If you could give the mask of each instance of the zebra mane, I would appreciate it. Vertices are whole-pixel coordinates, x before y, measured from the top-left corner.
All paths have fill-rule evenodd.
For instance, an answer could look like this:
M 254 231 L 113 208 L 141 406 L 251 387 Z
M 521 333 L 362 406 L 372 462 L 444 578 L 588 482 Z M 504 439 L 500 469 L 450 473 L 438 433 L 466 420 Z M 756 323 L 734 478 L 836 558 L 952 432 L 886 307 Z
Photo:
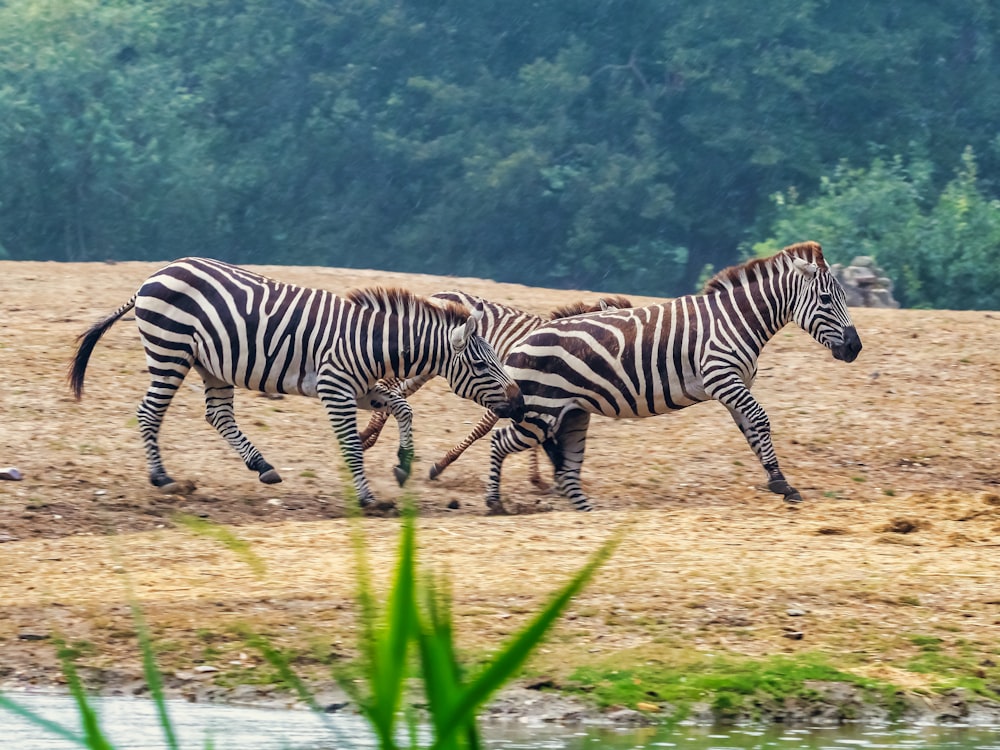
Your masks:
M 596 304 L 589 304 L 583 301 L 579 301 L 558 307 L 552 310 L 547 317 L 551 320 L 554 320 L 592 312 L 602 311 L 601 302 L 605 303 L 608 308 L 623 309 L 634 307 L 632 303 L 628 298 L 618 295 L 612 295 L 600 298 Z
M 752 259 L 744 263 L 726 268 L 717 273 L 706 282 L 700 293 L 705 294 L 726 290 L 740 286 L 749 279 L 758 275 L 752 272 L 758 269 L 762 270 L 762 275 L 768 275 L 768 270 L 780 265 L 787 259 L 798 257 L 814 263 L 823 268 L 828 268 L 819 243 L 810 241 L 790 245 L 770 257 Z
M 399 287 L 368 287 L 349 291 L 343 295 L 349 301 L 360 306 L 389 313 L 400 314 L 422 310 L 444 315 L 447 322 L 456 325 L 464 323 L 469 319 L 469 311 L 455 302 L 431 300 Z

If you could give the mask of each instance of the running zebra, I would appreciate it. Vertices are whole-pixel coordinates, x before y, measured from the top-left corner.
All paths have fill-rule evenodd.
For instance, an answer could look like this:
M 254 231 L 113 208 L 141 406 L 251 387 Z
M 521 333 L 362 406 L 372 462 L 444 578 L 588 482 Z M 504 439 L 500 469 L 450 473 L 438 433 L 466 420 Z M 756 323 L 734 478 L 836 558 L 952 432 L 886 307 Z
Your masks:
M 841 361 L 854 362 L 862 344 L 848 313 L 844 291 L 829 270 L 818 243 L 808 242 L 787 247 L 770 258 L 754 260 L 719 272 L 706 285 L 702 293 L 651 306 L 556 320 L 534 331 L 505 357 L 505 364 L 520 386 L 525 399 L 525 418 L 493 433 L 486 501 L 491 513 L 504 513 L 500 492 L 501 467 L 506 456 L 541 444 L 554 463 L 557 489 L 579 510 L 593 509 L 581 487 L 580 476 L 588 427 L 592 413 L 615 418 L 650 417 L 712 399 L 725 405 L 766 471 L 769 489 L 789 502 L 801 502 L 801 494 L 787 483 L 773 448 L 768 417 L 749 392 L 757 373 L 757 359 L 766 342 L 793 320 Z
M 624 309 L 632 306 L 631 301 L 624 297 L 615 295 L 599 298 L 597 305 L 577 302 L 556 308 L 546 317 L 533 314 L 515 307 L 494 302 L 461 291 L 448 291 L 431 295 L 431 299 L 462 305 L 469 310 L 481 309 L 485 312 L 480 328 L 482 335 L 492 346 L 501 360 L 526 335 L 552 320 L 609 309 Z M 396 466 L 396 476 L 401 484 L 405 481 L 412 457 L 412 412 L 406 400 L 431 378 L 422 377 L 380 385 L 377 392 L 372 394 L 375 412 L 361 436 L 364 448 L 374 445 L 390 413 L 397 418 L 400 430 L 400 466 Z M 488 410 L 466 438 L 430 467 L 429 478 L 435 479 L 474 443 L 490 432 L 500 417 L 495 411 Z M 546 487 L 538 469 L 537 452 L 533 450 L 529 480 L 538 487 Z M 407 469 L 406 476 L 399 470 L 403 467 Z
M 126 304 L 81 335 L 69 373 L 70 387 L 78 400 L 82 394 L 86 367 L 97 341 L 120 318 L 133 307 L 152 382 L 137 411 L 152 485 L 178 488 L 162 464 L 158 442 L 159 427 L 173 396 L 192 367 L 204 379 L 205 417 L 265 484 L 280 482 L 280 475 L 238 428 L 233 411 L 234 388 L 317 397 L 322 401 L 350 470 L 361 507 L 377 507 L 363 470 L 363 456 L 356 420 L 357 407 L 378 406 L 370 392 L 380 378 L 443 375 L 458 395 L 469 398 L 505 417 L 519 418 L 524 405 L 517 386 L 506 373 L 490 345 L 476 333 L 484 312 L 430 302 L 405 290 L 375 288 L 352 291 L 342 298 L 330 292 L 282 283 L 215 260 L 189 257 L 172 263 L 151 276 Z

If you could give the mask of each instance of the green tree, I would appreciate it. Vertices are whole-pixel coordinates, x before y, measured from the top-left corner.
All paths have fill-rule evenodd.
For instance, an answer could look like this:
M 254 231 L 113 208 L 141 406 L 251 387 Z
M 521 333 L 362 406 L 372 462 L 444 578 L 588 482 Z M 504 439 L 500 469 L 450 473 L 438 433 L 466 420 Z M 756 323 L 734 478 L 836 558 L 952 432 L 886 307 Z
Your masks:
M 180 236 L 200 233 L 201 195 L 211 191 L 210 173 L 203 167 L 197 142 L 187 136 L 178 116 L 193 105 L 192 98 L 176 89 L 177 75 L 150 51 L 156 42 L 156 13 L 144 4 L 90 0 L 15 0 L 0 7 L 0 82 L 0 154 L 4 177 L 0 182 L 0 237 L 12 257 L 75 260 L 158 257 L 163 245 Z
M 825 254 L 830 262 L 848 263 L 855 255 L 872 255 L 896 283 L 895 295 L 904 306 L 964 309 L 998 309 L 1000 298 L 1000 201 L 985 197 L 978 184 L 976 161 L 971 148 L 965 149 L 954 178 L 939 194 L 931 178 L 931 165 L 925 157 L 916 156 L 907 161 L 898 155 L 889 160 L 877 156 L 866 169 L 852 168 L 843 161 L 830 177 L 821 178 L 821 195 L 801 203 L 795 189 L 772 196 L 778 211 L 768 239 L 752 246 L 756 255 L 767 255 L 789 243 L 805 239 L 823 238 Z

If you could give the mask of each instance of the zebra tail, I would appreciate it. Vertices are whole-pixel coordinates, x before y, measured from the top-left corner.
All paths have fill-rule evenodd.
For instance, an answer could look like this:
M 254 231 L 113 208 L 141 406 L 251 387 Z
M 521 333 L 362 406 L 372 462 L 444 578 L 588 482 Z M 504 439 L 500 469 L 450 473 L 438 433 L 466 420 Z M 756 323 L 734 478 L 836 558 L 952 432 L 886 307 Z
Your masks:
M 83 390 L 85 372 L 92 352 L 98 341 L 115 322 L 135 306 L 137 295 L 133 295 L 130 300 L 123 305 L 115 312 L 95 324 L 77 338 L 77 348 L 68 372 L 68 379 L 70 387 L 76 400 L 80 400 Z

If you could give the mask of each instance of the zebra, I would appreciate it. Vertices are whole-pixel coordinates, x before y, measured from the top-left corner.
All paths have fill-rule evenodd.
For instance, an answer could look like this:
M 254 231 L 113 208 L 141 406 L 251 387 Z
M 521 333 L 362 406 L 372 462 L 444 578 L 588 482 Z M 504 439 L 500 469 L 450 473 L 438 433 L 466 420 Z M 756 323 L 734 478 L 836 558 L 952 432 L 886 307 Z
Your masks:
M 482 336 L 487 339 L 502 360 L 515 344 L 528 334 L 551 320 L 610 309 L 623 309 L 633 306 L 629 299 L 619 295 L 601 297 L 595 305 L 579 301 L 555 308 L 546 318 L 515 307 L 491 301 L 460 291 L 447 291 L 431 294 L 431 299 L 458 304 L 470 309 L 483 309 Z M 388 383 L 380 383 L 378 393 L 373 395 L 376 413 L 372 416 L 367 427 L 360 433 L 365 450 L 374 445 L 390 413 L 397 418 L 401 432 L 399 455 L 412 457 L 412 412 L 406 400 L 428 381 L 429 376 Z M 433 464 L 429 472 L 429 479 L 434 480 L 475 442 L 490 432 L 499 419 L 495 411 L 488 410 L 466 438 Z M 530 481 L 537 487 L 546 488 L 538 469 L 537 451 L 533 451 L 530 472 Z M 395 474 L 401 485 L 406 479 L 398 465 Z M 409 469 L 409 462 L 401 459 L 401 463 Z
M 708 281 L 702 292 L 651 306 L 556 320 L 534 331 L 511 350 L 504 362 L 519 384 L 525 399 L 525 418 L 493 432 L 486 499 L 490 513 L 504 513 L 500 492 L 501 467 L 506 456 L 541 444 L 553 462 L 557 489 L 579 511 L 593 508 L 581 487 L 580 475 L 590 417 L 593 413 L 614 418 L 650 417 L 715 398 L 726 407 L 767 473 L 768 488 L 789 503 L 802 502 L 801 494 L 784 479 L 772 442 L 767 414 L 749 392 L 757 373 L 757 359 L 766 342 L 793 320 L 841 361 L 853 362 L 863 346 L 847 309 L 845 292 L 830 271 L 818 242 L 805 242 L 786 247 L 774 255 L 723 270 Z
M 125 304 L 80 335 L 67 377 L 77 401 L 82 397 L 86 367 L 97 341 L 119 319 L 133 307 L 152 382 L 137 410 L 151 484 L 169 491 L 180 487 L 163 468 L 157 436 L 166 410 L 189 370 L 194 367 L 204 381 L 205 417 L 265 484 L 278 483 L 282 477 L 240 430 L 233 415 L 234 388 L 318 397 L 324 406 L 352 477 L 359 504 L 364 508 L 387 509 L 393 504 L 378 505 L 366 480 L 356 420 L 357 407 L 379 406 L 370 392 L 381 377 L 407 378 L 433 374 L 445 376 L 456 394 L 471 399 L 505 417 L 518 418 L 523 410 L 522 396 L 486 340 L 476 333 L 484 314 L 482 310 L 431 302 L 404 289 L 376 287 L 351 291 L 340 297 L 328 291 L 283 283 L 213 259 L 189 257 L 172 262 L 149 277 Z

